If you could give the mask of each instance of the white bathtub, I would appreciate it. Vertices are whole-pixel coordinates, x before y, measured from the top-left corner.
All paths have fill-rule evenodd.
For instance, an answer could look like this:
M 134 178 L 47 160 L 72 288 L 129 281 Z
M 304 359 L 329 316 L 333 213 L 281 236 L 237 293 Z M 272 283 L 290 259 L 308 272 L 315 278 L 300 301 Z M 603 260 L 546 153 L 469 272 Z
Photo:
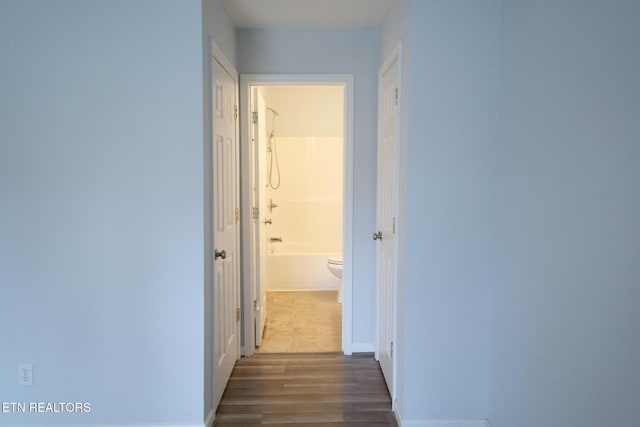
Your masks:
M 305 252 L 310 249 L 307 245 L 281 244 L 271 244 L 275 252 L 267 255 L 267 289 L 272 290 L 338 290 L 340 281 L 330 273 L 326 266 L 328 258 L 337 256 L 337 252 Z

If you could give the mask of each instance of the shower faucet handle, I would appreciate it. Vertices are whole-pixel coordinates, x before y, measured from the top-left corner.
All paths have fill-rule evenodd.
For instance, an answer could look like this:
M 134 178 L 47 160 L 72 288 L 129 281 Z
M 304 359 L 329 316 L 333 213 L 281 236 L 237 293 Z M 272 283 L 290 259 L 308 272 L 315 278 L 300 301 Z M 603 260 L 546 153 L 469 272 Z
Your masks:
M 271 213 L 273 209 L 274 208 L 278 207 L 278 205 L 274 203 L 273 202 L 271 198 L 270 197 L 269 206 L 268 206 Z
M 272 224 L 272 220 L 270 217 L 269 219 L 265 219 L 264 222 L 265 225 L 270 224 Z
M 380 231 L 373 233 L 373 240 L 382 240 L 382 232 Z

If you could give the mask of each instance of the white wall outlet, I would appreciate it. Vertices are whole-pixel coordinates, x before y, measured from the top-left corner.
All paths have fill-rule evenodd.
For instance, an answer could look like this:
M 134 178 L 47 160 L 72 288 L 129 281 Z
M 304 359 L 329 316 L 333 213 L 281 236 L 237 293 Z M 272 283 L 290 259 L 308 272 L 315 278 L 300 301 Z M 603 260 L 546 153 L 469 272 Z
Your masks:
M 33 379 L 32 374 L 33 374 L 32 369 L 32 364 L 19 364 L 18 369 L 19 378 L 18 379 L 18 385 L 31 386 Z

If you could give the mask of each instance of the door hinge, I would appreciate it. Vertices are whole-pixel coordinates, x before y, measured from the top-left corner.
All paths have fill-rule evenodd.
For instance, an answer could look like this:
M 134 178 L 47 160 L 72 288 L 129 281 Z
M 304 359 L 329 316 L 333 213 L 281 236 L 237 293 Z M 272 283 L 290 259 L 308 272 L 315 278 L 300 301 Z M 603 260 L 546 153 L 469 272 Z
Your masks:
M 257 300 L 253 300 L 253 310 L 256 311 L 257 309 Z
M 392 233 L 395 234 L 396 230 L 396 219 L 397 218 L 393 217 L 392 226 Z
M 258 207 L 254 207 L 252 211 L 252 217 L 254 221 L 258 219 L 259 217 L 259 209 Z
M 257 124 L 258 122 L 258 113 L 256 112 L 252 112 L 252 122 L 253 124 Z
M 237 224 L 239 221 L 239 208 L 236 208 L 235 211 L 235 223 Z
M 234 120 L 237 120 L 238 116 L 238 106 L 236 105 L 234 105 Z
M 395 89 L 395 103 L 396 107 L 398 105 L 399 91 L 397 87 Z
M 239 322 L 240 320 L 240 312 L 241 314 L 240 308 L 236 308 L 236 321 Z
M 390 346 L 390 357 L 393 358 L 394 353 L 393 342 L 394 341 L 391 341 Z

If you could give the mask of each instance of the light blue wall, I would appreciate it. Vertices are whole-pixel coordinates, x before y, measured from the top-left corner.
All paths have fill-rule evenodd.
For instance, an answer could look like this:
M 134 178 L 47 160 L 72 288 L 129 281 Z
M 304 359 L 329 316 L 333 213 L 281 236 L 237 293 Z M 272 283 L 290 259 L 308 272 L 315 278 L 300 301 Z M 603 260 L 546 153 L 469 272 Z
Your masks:
M 640 3 L 633 1 L 564 0 L 558 1 L 504 1 L 504 23 L 501 102 L 502 115 L 497 174 L 498 181 L 497 218 L 499 225 L 497 279 L 494 294 L 491 357 L 490 419 L 493 427 L 574 426 L 637 426 L 640 376 L 640 175 L 640 24 Z
M 0 255 L 0 318 L 2 340 L 0 354 L 0 401 L 36 402 L 85 401 L 92 403 L 90 415 L 0 415 L 0 424 L 123 424 L 150 423 L 201 424 L 203 408 L 202 181 L 202 21 L 200 0 L 20 1 L 0 1 Z M 33 363 L 33 387 L 17 386 L 17 365 L 22 362 Z
M 315 74 L 354 74 L 355 89 L 354 146 L 354 219 L 353 282 L 353 343 L 373 346 L 375 333 L 375 246 L 370 237 L 375 228 L 375 211 L 377 118 L 377 73 L 380 63 L 380 29 L 366 29 L 313 29 L 241 30 L 237 32 L 238 71 L 242 73 Z
M 494 152 L 497 130 L 500 30 L 500 1 L 443 0 L 399 2 L 383 27 L 382 49 L 387 56 L 399 39 L 403 41 L 403 116 L 401 146 L 401 212 L 399 226 L 398 376 L 397 409 L 403 421 L 436 423 L 446 420 L 482 420 L 488 417 L 490 287 L 492 278 L 493 253 L 491 246 L 494 226 L 492 211 L 494 184 Z

